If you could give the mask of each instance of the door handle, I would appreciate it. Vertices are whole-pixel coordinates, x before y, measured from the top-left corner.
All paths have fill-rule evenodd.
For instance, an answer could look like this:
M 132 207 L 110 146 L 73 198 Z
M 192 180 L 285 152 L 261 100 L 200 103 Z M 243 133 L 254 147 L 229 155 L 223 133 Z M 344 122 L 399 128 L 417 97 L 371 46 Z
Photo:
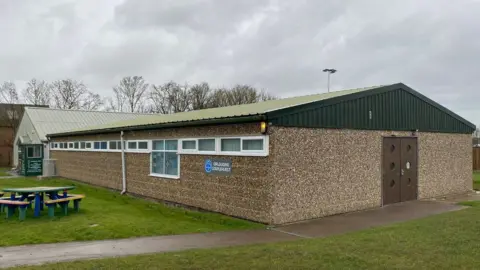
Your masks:
M 404 169 L 401 169 L 401 176 L 405 175 L 404 174 Z

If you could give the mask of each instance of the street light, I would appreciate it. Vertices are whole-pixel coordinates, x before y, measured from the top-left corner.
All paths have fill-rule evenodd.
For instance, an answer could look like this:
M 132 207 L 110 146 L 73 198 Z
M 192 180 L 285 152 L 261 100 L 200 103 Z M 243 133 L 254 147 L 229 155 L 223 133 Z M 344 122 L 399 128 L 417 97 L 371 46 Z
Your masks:
M 333 69 L 324 69 L 323 72 L 327 72 L 328 74 L 328 82 L 327 87 L 329 93 L 330 90 L 330 75 L 337 72 L 337 70 Z

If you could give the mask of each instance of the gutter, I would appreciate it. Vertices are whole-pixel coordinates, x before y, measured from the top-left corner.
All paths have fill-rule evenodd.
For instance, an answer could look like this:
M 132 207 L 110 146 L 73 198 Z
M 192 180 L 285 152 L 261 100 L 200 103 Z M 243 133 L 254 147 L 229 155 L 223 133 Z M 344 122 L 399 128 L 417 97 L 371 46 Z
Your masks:
M 221 124 L 245 123 L 248 122 L 262 121 L 266 120 L 266 116 L 263 114 L 255 114 L 257 115 L 252 115 L 236 117 L 222 118 L 217 118 L 200 120 L 188 121 L 165 123 L 144 125 L 125 127 L 119 127 L 103 129 L 99 129 L 80 131 L 75 132 L 75 131 L 61 133 L 49 134 L 47 136 L 56 137 L 61 137 L 75 135 L 73 136 L 86 135 L 112 133 L 127 131 L 149 130 L 165 128 L 171 128 L 193 126 L 195 126 Z
M 125 160 L 125 156 L 124 137 L 124 131 L 121 131 L 120 135 L 121 147 L 121 152 L 122 170 L 122 190 L 120 194 L 122 195 L 126 193 L 126 171 Z

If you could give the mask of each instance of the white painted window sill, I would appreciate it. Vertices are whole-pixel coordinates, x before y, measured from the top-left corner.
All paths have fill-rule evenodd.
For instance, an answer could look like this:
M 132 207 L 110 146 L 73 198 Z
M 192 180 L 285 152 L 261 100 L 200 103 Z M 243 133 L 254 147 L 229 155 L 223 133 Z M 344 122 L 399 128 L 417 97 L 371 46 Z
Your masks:
M 150 176 L 160 178 L 176 179 L 180 179 L 180 176 L 166 175 L 160 174 L 156 174 L 152 173 L 148 175 Z

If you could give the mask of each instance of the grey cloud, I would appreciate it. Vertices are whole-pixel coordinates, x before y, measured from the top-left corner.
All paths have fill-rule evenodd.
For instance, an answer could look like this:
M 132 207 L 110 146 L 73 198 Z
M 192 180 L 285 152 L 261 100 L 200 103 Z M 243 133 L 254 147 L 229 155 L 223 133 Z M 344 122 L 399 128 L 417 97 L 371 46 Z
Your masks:
M 0 79 L 26 80 L 33 76 L 41 76 L 45 79 L 68 76 L 82 80 L 94 90 L 106 95 L 111 94 L 111 86 L 124 75 L 143 75 L 150 83 L 161 83 L 171 80 L 194 83 L 206 80 L 215 86 L 247 83 L 268 90 L 278 95 L 286 96 L 326 91 L 326 75 L 321 71 L 326 67 L 340 70 L 332 78 L 332 89 L 339 89 L 400 82 L 404 82 L 480 125 L 480 109 L 476 104 L 480 94 L 476 88 L 479 65 L 477 60 L 480 56 L 480 26 L 477 19 L 480 15 L 480 2 L 471 0 L 380 1 L 330 0 L 321 1 L 311 0 L 247 0 L 243 1 L 231 0 L 139 0 L 73 1 L 51 0 L 42 5 L 34 1 L 23 4 L 19 1 L 9 1 L 10 8 L 0 10 L 0 34 L 9 40 L 0 51 Z M 11 21 L 13 26 L 5 26 L 5 20 Z M 27 42 L 31 36 L 36 42 Z

